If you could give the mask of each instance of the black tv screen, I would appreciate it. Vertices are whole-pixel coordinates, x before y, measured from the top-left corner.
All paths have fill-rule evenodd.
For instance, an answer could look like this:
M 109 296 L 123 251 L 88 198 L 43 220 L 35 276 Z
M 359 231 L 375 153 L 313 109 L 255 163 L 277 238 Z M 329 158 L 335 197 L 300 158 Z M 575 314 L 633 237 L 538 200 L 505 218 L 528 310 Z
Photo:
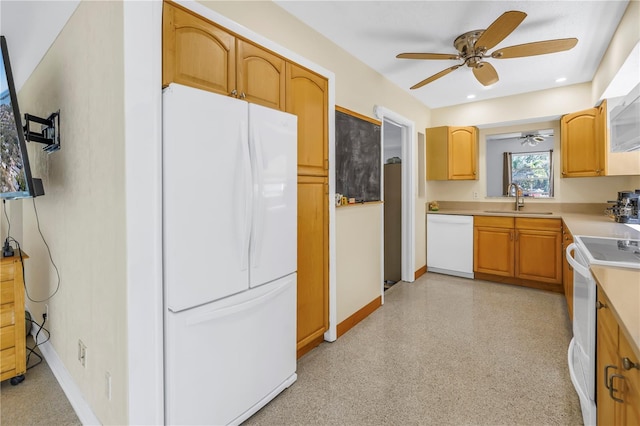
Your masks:
M 34 197 L 43 194 L 41 180 L 33 179 L 31 174 L 24 135 L 10 63 L 5 36 L 0 36 L 1 51 L 0 72 L 0 198 L 10 199 Z

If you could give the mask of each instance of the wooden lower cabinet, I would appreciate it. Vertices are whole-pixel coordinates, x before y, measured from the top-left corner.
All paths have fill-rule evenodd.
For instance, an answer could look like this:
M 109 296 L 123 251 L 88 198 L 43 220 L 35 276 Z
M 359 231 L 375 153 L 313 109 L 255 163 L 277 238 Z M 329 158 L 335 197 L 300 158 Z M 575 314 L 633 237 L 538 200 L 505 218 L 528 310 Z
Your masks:
M 562 253 L 563 271 L 562 276 L 564 292 L 566 300 L 569 318 L 572 322 L 573 318 L 573 269 L 566 259 L 566 249 L 573 241 L 573 237 L 564 222 L 562 225 Z
M 298 357 L 312 349 L 324 340 L 323 336 L 329 325 L 328 258 L 329 237 L 328 232 L 328 178 L 324 177 L 304 176 L 298 176 L 298 276 L 297 299 L 297 345 Z
M 515 257 L 514 244 L 514 218 L 508 217 L 484 217 L 476 216 L 474 219 L 474 272 L 490 274 L 507 277 L 513 277 L 515 270 L 514 255 Z
M 26 371 L 26 353 L 25 308 L 22 263 L 19 255 L 0 259 L 0 284 L 1 288 L 0 309 L 0 380 L 2 381 L 23 375 Z M 28 257 L 23 253 L 22 258 Z
M 609 301 L 598 286 L 597 299 L 600 307 L 597 312 L 596 370 L 596 391 L 597 425 L 640 425 L 640 360 L 631 347 L 622 330 L 619 326 L 609 307 Z
M 508 217 L 476 216 L 474 220 L 474 272 L 477 278 L 562 292 L 562 250 L 561 219 L 518 218 Z

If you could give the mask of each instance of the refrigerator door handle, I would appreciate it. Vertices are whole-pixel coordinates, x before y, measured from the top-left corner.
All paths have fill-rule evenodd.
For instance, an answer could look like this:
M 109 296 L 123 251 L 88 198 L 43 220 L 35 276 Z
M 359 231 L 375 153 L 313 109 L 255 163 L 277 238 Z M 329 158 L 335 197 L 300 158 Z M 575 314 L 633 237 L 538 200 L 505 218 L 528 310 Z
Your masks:
M 244 174 L 244 192 L 245 204 L 242 243 L 240 249 L 240 266 L 243 271 L 248 269 L 249 246 L 250 242 L 253 201 L 252 189 L 253 185 L 253 180 L 251 162 L 251 158 L 249 150 L 249 143 L 247 133 L 247 122 L 243 120 L 240 124 L 240 142 L 242 149 L 242 167 Z
M 251 241 L 251 246 L 250 257 L 251 267 L 255 267 L 259 266 L 262 247 L 262 243 L 264 231 L 264 219 L 265 215 L 264 208 L 264 181 L 263 156 L 260 137 L 256 129 L 252 127 L 251 134 L 251 141 L 250 145 L 253 149 L 254 161 L 254 198 L 253 221 L 253 237 Z
M 214 309 L 210 311 L 194 315 L 185 320 L 187 326 L 191 326 L 240 313 L 248 311 L 257 305 L 263 304 L 276 297 L 287 289 L 288 286 L 291 285 L 291 281 L 287 280 L 277 287 L 266 293 L 238 304 L 218 309 Z

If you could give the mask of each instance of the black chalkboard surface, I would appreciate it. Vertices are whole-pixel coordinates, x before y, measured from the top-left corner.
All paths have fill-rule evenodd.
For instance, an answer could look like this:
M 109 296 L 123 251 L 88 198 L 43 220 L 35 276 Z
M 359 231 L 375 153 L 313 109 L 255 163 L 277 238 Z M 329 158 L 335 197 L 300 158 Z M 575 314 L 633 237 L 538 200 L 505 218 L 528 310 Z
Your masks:
M 336 136 L 336 192 L 350 198 L 355 198 L 357 202 L 381 201 L 381 127 L 380 122 L 350 111 L 340 107 L 336 107 L 336 118 L 335 122 Z

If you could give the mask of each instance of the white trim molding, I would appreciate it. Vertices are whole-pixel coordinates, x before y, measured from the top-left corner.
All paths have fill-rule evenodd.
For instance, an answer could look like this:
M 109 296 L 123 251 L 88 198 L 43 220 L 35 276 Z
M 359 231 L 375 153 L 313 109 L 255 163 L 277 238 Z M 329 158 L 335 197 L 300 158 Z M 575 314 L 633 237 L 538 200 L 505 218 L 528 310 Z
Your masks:
M 416 197 L 415 184 L 416 143 L 415 142 L 416 135 L 414 122 L 384 107 L 376 105 L 373 111 L 376 117 L 383 122 L 383 127 L 385 120 L 392 122 L 402 128 L 402 221 L 401 230 L 402 236 L 401 240 L 402 248 L 402 266 L 401 277 L 404 282 L 413 282 L 415 279 L 415 201 Z
M 66 396 L 80 421 L 84 425 L 101 425 L 101 423 L 93 412 L 90 406 L 84 398 L 82 393 L 56 352 L 51 343 L 44 334 L 39 334 L 41 326 L 34 321 L 31 333 L 47 364 Z M 38 338 L 36 342 L 36 335 Z

